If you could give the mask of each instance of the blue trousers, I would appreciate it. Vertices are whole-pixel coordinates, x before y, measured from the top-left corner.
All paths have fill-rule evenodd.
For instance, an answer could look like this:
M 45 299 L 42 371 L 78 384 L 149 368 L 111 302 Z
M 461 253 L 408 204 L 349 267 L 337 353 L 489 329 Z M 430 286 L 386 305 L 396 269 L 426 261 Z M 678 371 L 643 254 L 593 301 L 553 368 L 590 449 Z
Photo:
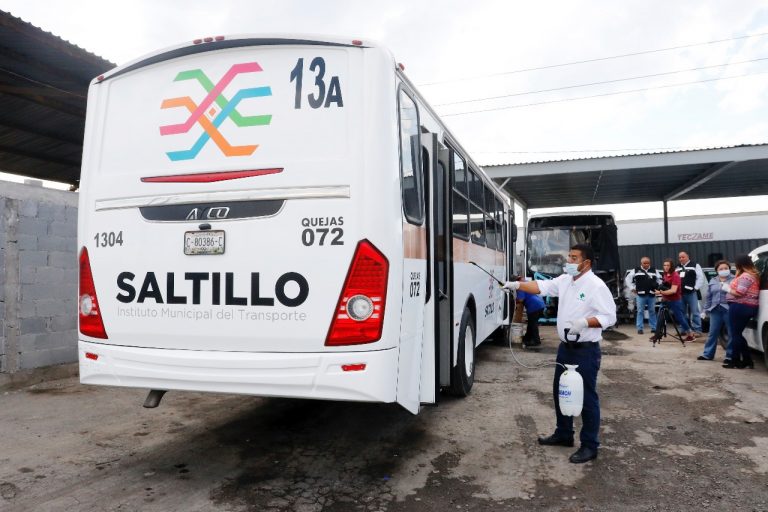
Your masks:
M 749 348 L 747 342 L 742 333 L 748 322 L 751 317 L 757 314 L 758 306 L 752 306 L 733 302 L 729 303 L 728 318 L 732 340 L 732 346 L 733 350 L 732 359 L 733 363 L 746 362 L 751 362 L 752 360 Z
M 570 348 L 565 344 L 561 342 L 558 351 L 556 361 L 562 364 L 573 364 L 578 365 L 577 371 L 583 379 L 584 391 L 584 400 L 582 412 L 582 426 L 580 434 L 581 445 L 596 449 L 599 445 L 600 408 L 597 390 L 597 376 L 601 362 L 601 351 L 598 343 L 587 342 L 589 343 L 581 343 L 579 348 Z M 555 436 L 562 438 L 570 438 L 574 437 L 573 417 L 562 415 L 559 406 L 558 394 L 559 388 L 559 379 L 565 368 L 558 365 L 555 370 L 553 388 L 557 425 Z
M 697 293 L 695 292 L 683 293 L 682 295 L 683 311 L 687 318 L 689 318 L 690 325 L 694 332 L 702 333 L 701 324 L 700 312 Z
M 709 333 L 703 351 L 702 356 L 712 360 L 716 354 L 716 350 L 718 343 L 718 337 L 723 325 L 726 326 L 728 334 L 728 347 L 726 350 L 726 359 L 732 359 L 732 345 L 731 340 L 732 336 L 729 322 L 728 321 L 728 311 L 725 307 L 718 305 L 711 311 L 707 313 L 710 321 Z
M 636 320 L 636 326 L 638 330 L 643 330 L 644 314 L 644 310 L 647 305 L 648 311 L 649 323 L 651 330 L 655 331 L 656 327 L 656 310 L 655 312 L 656 297 L 652 294 L 641 295 L 639 293 L 636 297 L 636 305 L 637 309 Z

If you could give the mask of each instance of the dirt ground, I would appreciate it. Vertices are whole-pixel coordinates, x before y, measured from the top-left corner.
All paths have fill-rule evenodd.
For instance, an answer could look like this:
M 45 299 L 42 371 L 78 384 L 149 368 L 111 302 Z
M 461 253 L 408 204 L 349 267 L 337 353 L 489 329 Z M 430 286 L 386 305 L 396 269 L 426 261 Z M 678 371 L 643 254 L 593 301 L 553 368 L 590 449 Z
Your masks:
M 721 369 L 722 351 L 715 362 L 697 361 L 703 339 L 684 347 L 670 340 L 655 347 L 627 326 L 604 342 L 599 384 L 603 418 L 599 459 L 577 466 L 566 460 L 575 449 L 537 446 L 536 435 L 551 433 L 555 423 L 550 389 L 553 369 L 528 370 L 515 365 L 507 346 L 485 343 L 478 351 L 477 379 L 471 395 L 465 399 L 444 398 L 415 417 L 394 405 L 339 403 L 170 392 L 157 410 L 142 409 L 144 391 L 83 386 L 73 377 L 0 392 L 0 511 L 307 511 L 571 511 L 686 511 L 713 510 L 768 511 L 768 372 L 758 357 L 754 371 Z M 552 328 L 543 328 L 544 350 L 519 354 L 527 364 L 554 359 L 556 339 Z

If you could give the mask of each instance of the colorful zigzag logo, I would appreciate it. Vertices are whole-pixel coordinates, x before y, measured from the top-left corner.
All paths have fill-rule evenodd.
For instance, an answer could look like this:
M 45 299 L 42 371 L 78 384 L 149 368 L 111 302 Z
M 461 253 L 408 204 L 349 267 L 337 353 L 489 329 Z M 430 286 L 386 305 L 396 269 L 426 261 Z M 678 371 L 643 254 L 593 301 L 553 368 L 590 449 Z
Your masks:
M 266 86 L 238 90 L 230 101 L 222 93 L 238 74 L 263 71 L 257 61 L 232 65 L 218 83 L 214 84 L 201 69 L 197 69 L 180 72 L 173 81 L 197 80 L 208 93 L 199 106 L 188 96 L 162 100 L 161 109 L 180 107 L 186 108 L 190 113 L 189 118 L 183 123 L 159 127 L 161 136 L 186 133 L 197 123 L 205 130 L 189 150 L 166 152 L 167 156 L 173 161 L 194 159 L 211 138 L 225 156 L 249 156 L 255 151 L 259 145 L 232 146 L 225 138 L 218 129 L 225 119 L 229 118 L 239 127 L 267 125 L 271 122 L 271 115 L 242 116 L 235 108 L 243 99 L 258 97 L 271 96 L 271 88 Z M 221 109 L 217 115 L 213 102 Z

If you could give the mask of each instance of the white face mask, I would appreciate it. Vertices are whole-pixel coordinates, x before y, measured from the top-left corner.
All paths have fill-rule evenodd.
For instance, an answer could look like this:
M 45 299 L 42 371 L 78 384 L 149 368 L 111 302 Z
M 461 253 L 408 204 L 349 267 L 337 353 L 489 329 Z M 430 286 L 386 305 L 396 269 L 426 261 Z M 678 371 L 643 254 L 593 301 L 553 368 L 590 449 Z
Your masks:
M 580 273 L 578 269 L 579 264 L 573 263 L 568 263 L 563 267 L 563 271 L 569 275 L 573 277 L 577 277 Z
M 730 270 L 719 270 L 717 274 L 721 277 L 726 277 L 730 275 Z

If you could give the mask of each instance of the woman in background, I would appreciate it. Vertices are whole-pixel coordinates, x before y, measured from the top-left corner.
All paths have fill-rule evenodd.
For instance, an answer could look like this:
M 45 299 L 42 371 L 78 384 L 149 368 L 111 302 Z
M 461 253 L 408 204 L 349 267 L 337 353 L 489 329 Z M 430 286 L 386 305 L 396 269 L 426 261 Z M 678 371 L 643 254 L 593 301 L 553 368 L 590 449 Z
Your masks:
M 695 339 L 691 331 L 690 326 L 683 312 L 682 293 L 681 278 L 675 270 L 674 261 L 670 258 L 666 258 L 663 263 L 663 268 L 662 275 L 663 283 L 667 285 L 667 289 L 663 290 L 656 290 L 655 294 L 662 298 L 675 320 L 681 330 L 681 341 L 694 341 Z M 659 341 L 661 337 L 657 331 L 650 339 L 653 341 Z M 657 328 L 665 323 L 661 319 L 657 319 Z
M 758 310 L 759 278 L 758 272 L 749 256 L 744 254 L 735 257 L 736 272 L 736 278 L 730 284 L 722 283 L 721 288 L 728 293 L 727 300 L 729 305 L 728 317 L 732 339 L 733 351 L 731 362 L 723 364 L 723 368 L 754 368 L 749 348 L 743 335 L 743 331 L 751 317 L 755 316 Z
M 727 293 L 722 288 L 723 283 L 730 285 L 734 278 L 730 270 L 730 263 L 726 260 L 720 260 L 714 265 L 717 275 L 709 281 L 707 298 L 700 315 L 702 319 L 709 317 L 709 333 L 702 354 L 696 359 L 713 361 L 716 351 L 718 338 L 724 324 L 728 333 L 728 345 L 724 362 L 727 363 L 731 360 L 732 340 L 730 325 L 728 321 L 728 310 Z

